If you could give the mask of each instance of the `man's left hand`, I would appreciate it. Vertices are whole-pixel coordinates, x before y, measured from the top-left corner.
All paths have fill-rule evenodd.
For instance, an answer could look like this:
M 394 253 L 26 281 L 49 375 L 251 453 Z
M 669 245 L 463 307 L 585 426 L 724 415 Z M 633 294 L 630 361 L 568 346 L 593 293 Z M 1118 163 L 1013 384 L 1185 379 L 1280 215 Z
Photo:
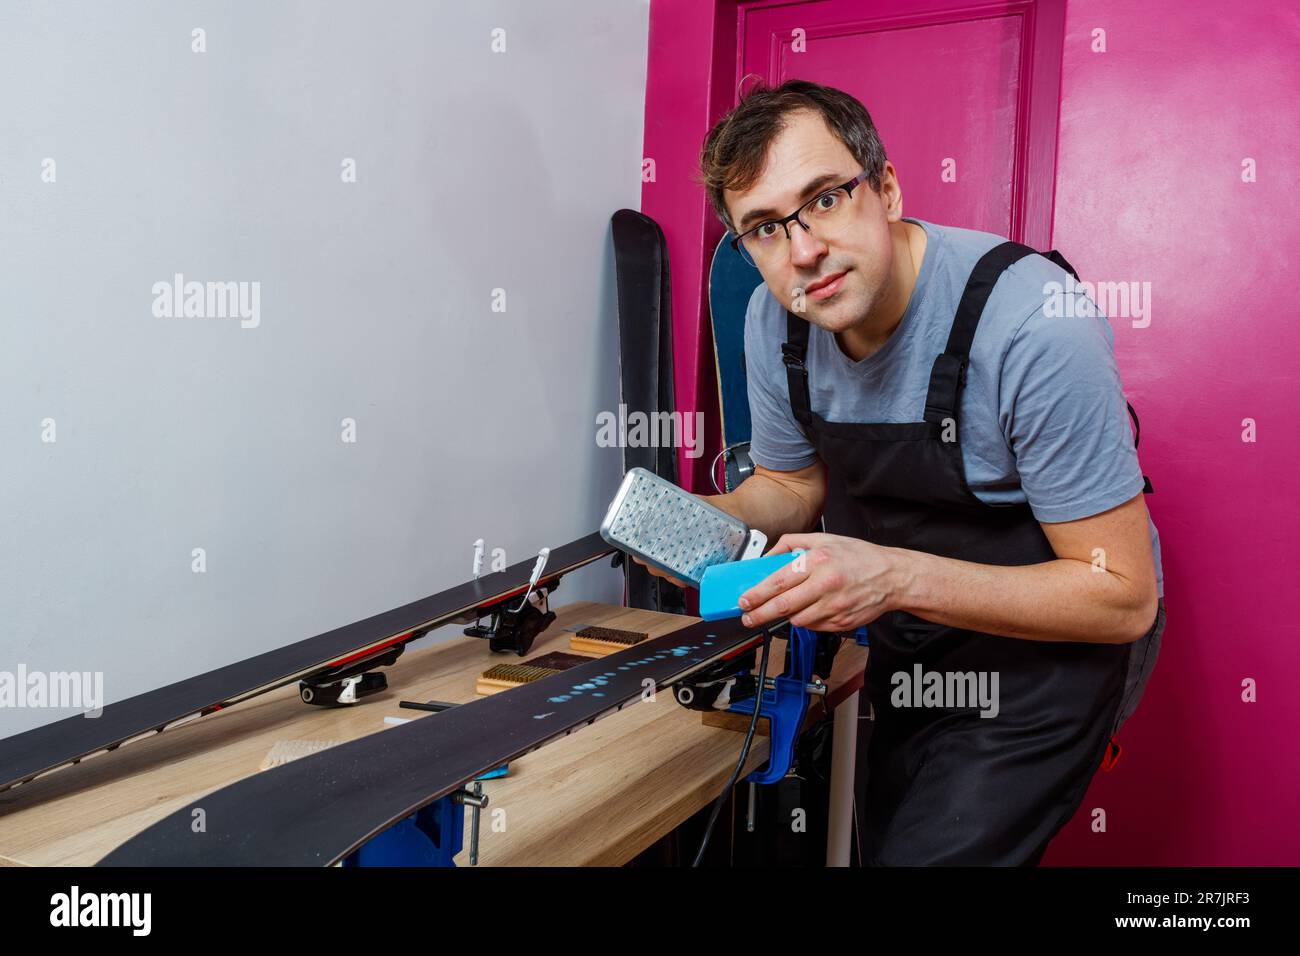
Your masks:
M 819 631 L 851 631 L 898 607 L 899 552 L 855 538 L 821 533 L 783 535 L 767 554 L 780 554 L 802 549 L 806 552 L 741 595 L 742 623 L 749 628 L 786 617 L 792 625 Z

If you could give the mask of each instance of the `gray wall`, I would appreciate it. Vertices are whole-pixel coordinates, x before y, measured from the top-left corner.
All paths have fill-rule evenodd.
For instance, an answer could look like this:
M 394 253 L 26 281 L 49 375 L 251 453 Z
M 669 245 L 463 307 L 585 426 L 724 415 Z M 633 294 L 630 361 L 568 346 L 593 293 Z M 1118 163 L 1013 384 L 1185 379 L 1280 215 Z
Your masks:
M 608 218 L 617 207 L 639 207 L 648 0 L 564 2 L 5 2 L 0 18 L 0 669 L 103 671 L 108 702 L 379 612 L 469 578 L 472 540 L 506 548 L 511 562 L 594 530 L 622 472 L 620 451 L 595 447 L 595 415 L 618 406 L 617 341 Z M 155 283 L 188 280 L 260 283 L 260 319 L 155 317 Z M 621 577 L 602 563 L 567 580 L 557 599 L 621 600 Z M 66 715 L 64 710 L 0 709 L 0 737 Z M 206 549 L 207 573 L 192 573 L 192 548 Z M 506 29 L 506 53 L 490 51 L 492 28 Z M 342 442 L 342 418 L 356 419 L 356 443 Z M 356 159 L 356 183 L 341 181 L 344 158 Z M 206 30 L 206 53 L 191 51 L 195 27 Z M 57 441 L 42 442 L 42 420 L 54 419 Z M 491 311 L 495 288 L 506 290 L 506 312 Z M 55 182 L 42 181 L 44 159 L 55 160 Z

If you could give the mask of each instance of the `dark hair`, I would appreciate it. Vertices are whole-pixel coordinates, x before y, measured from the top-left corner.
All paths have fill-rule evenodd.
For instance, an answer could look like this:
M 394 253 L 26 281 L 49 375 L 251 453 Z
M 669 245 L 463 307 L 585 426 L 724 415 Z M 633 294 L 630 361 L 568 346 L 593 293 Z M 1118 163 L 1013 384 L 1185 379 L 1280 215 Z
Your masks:
M 829 129 L 842 141 L 863 169 L 868 171 L 872 189 L 879 193 L 886 155 L 876 128 L 865 106 L 853 96 L 838 89 L 802 80 L 790 80 L 775 88 L 760 83 L 744 95 L 740 103 L 723 117 L 707 134 L 700 156 L 700 182 L 706 189 L 710 201 L 720 220 L 734 231 L 723 197 L 723 190 L 743 191 L 751 187 L 761 174 L 769 145 L 787 125 L 787 115 L 798 110 L 808 110 L 820 114 Z

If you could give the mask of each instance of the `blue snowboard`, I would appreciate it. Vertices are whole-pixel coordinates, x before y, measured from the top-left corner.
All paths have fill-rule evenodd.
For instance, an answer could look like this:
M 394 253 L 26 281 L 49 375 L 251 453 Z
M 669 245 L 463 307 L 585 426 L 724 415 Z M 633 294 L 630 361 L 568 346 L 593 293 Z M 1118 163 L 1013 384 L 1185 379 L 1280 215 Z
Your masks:
M 761 274 L 744 260 L 730 245 L 731 234 L 727 232 L 718 244 L 711 265 L 709 285 L 709 300 L 719 394 L 723 450 L 719 456 L 724 462 L 724 488 L 718 485 L 718 460 L 714 461 L 711 476 L 717 491 L 731 491 L 753 471 L 748 452 L 751 435 L 751 419 L 748 401 L 744 349 L 744 328 L 747 306 L 754 289 L 763 282 Z

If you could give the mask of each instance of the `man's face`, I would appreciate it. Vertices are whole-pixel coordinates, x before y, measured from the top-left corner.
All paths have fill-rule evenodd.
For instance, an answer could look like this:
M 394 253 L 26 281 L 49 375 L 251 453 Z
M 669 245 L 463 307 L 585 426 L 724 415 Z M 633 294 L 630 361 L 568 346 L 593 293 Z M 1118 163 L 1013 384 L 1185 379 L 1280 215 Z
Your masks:
M 892 165 L 886 163 L 880 194 L 873 191 L 868 181 L 854 188 L 845 225 L 833 236 L 819 239 L 791 221 L 786 255 L 759 264 L 765 283 L 783 307 L 836 334 L 863 323 L 887 297 L 892 283 L 893 247 L 889 223 L 901 220 L 901 198 Z M 863 171 L 845 145 L 830 131 L 818 113 L 799 111 L 786 115 L 787 127 L 770 145 L 761 177 L 745 192 L 726 190 L 723 199 L 740 233 L 764 221 L 784 217 L 819 194 L 853 178 Z M 804 187 L 826 174 L 833 174 L 830 181 L 808 190 Z M 832 280 L 824 289 L 815 288 L 828 279 Z

